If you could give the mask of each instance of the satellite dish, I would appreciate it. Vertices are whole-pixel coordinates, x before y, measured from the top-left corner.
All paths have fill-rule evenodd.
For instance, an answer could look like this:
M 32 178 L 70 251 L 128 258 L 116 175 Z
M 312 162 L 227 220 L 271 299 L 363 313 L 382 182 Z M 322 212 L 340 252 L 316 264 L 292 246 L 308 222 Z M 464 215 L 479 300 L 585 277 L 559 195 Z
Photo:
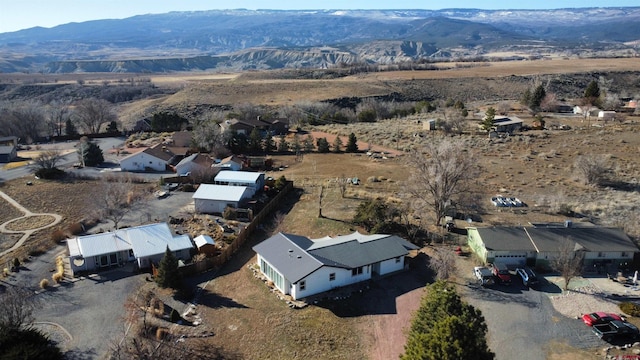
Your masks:
M 73 259 L 73 263 L 74 265 L 80 267 L 78 266 L 83 266 L 85 262 L 85 259 L 81 257 L 77 258 L 75 258 Z

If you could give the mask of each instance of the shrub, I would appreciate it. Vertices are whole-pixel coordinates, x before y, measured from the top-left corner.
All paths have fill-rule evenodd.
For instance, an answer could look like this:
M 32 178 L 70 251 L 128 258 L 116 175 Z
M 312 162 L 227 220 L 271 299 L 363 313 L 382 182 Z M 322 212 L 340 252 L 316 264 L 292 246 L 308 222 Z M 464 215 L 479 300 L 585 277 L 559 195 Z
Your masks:
M 619 304 L 619 307 L 622 312 L 630 316 L 632 316 L 636 317 L 640 316 L 640 305 L 630 302 L 624 302 Z
M 57 168 L 49 168 L 51 169 L 44 168 L 40 168 L 35 172 L 35 176 L 36 176 L 41 179 L 58 179 L 63 177 L 65 173 L 64 171 Z
M 17 269 L 21 266 L 21 264 L 20 260 L 16 257 L 15 259 L 14 257 L 13 263 L 13 267 Z
M 57 273 L 52 274 L 52 280 L 57 284 L 58 284 L 62 281 L 63 277 L 63 274 L 61 273 L 55 272 Z
M 53 232 L 51 235 L 51 240 L 55 243 L 57 244 L 66 238 L 66 236 L 65 232 L 59 229 L 54 231 Z
M 45 289 L 49 286 L 49 282 L 48 279 L 42 279 L 39 284 L 39 285 L 41 289 Z
M 169 334 L 169 330 L 166 328 L 159 327 L 156 331 L 156 340 L 160 341 L 165 339 Z
M 68 228 L 68 231 L 73 235 L 77 235 L 82 233 L 86 230 L 81 222 L 75 222 L 77 223 L 70 224 Z
M 237 214 L 236 210 L 230 207 L 226 207 L 223 214 L 223 218 L 227 220 L 232 220 L 237 218 Z
M 8 268 L 4 268 L 3 271 L 3 275 L 4 277 L 8 277 L 10 274 L 10 269 Z

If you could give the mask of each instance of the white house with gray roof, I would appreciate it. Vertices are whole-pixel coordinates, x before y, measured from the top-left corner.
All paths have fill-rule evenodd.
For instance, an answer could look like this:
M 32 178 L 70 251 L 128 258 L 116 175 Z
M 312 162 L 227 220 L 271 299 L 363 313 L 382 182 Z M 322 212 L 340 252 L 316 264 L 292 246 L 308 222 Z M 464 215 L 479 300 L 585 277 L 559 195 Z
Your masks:
M 151 224 L 116 230 L 112 232 L 108 232 L 76 237 L 67 240 L 71 268 L 74 273 L 81 271 L 90 271 L 135 261 L 140 269 L 150 267 L 151 263 L 160 261 L 164 255 L 167 247 L 171 250 L 178 259 L 187 260 L 191 256 L 190 251 L 194 247 L 188 235 L 182 235 L 174 236 L 166 223 Z
M 409 254 L 409 250 L 417 250 L 418 247 L 395 235 L 365 235 L 355 232 L 353 234 L 312 240 L 304 236 L 281 233 L 276 234 L 253 247 L 261 273 L 271 281 L 278 290 L 294 299 L 300 299 L 336 288 L 353 284 L 405 269 L 405 257 Z

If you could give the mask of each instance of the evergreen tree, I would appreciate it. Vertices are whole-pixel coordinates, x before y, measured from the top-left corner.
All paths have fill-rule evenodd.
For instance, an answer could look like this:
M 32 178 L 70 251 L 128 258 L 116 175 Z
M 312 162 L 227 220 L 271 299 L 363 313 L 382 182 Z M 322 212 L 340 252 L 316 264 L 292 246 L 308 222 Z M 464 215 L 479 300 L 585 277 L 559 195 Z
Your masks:
M 177 289 L 181 284 L 181 279 L 180 274 L 178 271 L 178 261 L 167 245 L 165 254 L 159 264 L 158 269 L 158 273 L 155 280 L 158 285 L 164 288 L 171 287 L 169 288 Z
M 315 150 L 314 138 L 313 137 L 310 133 L 304 140 L 303 142 L 303 146 L 304 152 L 311 152 Z
M 481 124 L 481 128 L 486 131 L 491 131 L 494 125 L 496 111 L 493 107 L 489 107 L 486 112 L 483 120 Z
M 341 152 L 342 147 L 343 143 L 340 137 L 341 136 L 336 136 L 336 137 L 332 145 L 332 148 L 333 152 L 337 153 Z
M 330 150 L 329 144 L 326 138 L 319 138 L 316 143 L 317 145 L 317 149 L 319 153 L 328 153 Z
M 65 131 L 66 135 L 70 136 L 74 136 L 78 135 L 78 132 L 75 126 L 71 120 L 72 119 L 67 119 L 65 123 Z
M 297 154 L 302 150 L 302 145 L 300 141 L 299 140 L 298 136 L 294 135 L 293 139 L 290 145 L 291 149 L 291 151 Z
M 104 158 L 103 153 L 99 146 L 92 142 L 87 140 L 85 141 L 80 141 L 77 151 L 78 156 L 81 163 L 85 166 L 95 166 L 100 164 L 104 162 Z
M 353 152 L 358 152 L 357 138 L 356 137 L 354 133 L 351 133 L 349 136 L 347 145 L 346 146 L 346 152 L 355 153 Z
M 585 90 L 584 95 L 584 103 L 593 105 L 597 107 L 601 105 L 600 97 L 601 95 L 601 91 L 597 82 L 595 81 L 591 81 Z
M 263 146 L 264 152 L 268 154 L 271 153 L 276 150 L 276 145 L 274 140 L 272 136 L 268 135 L 264 140 L 263 138 Z
M 287 141 L 286 140 L 285 136 L 280 136 L 279 139 L 277 146 L 277 151 L 280 152 L 288 152 L 289 148 L 289 145 Z
M 412 360 L 434 359 L 442 360 L 467 359 L 490 360 L 495 356 L 489 349 L 486 342 L 487 327 L 480 311 L 463 301 L 456 292 L 454 287 L 449 285 L 443 280 L 439 280 L 427 287 L 427 292 L 421 300 L 421 305 L 413 318 L 404 353 L 401 357 L 402 360 Z
M 151 126 L 152 130 L 157 132 L 170 131 L 178 131 L 188 124 L 188 120 L 179 115 L 175 113 L 163 112 L 153 114 L 151 121 Z
M 262 137 L 258 128 L 254 127 L 251 132 L 249 136 L 249 140 L 248 149 L 250 153 L 257 154 L 263 151 L 262 143 Z
M 546 94 L 546 92 L 543 86 L 544 85 L 538 85 L 534 91 L 533 95 L 531 97 L 529 105 L 529 108 L 535 111 L 539 110 L 543 99 L 545 98 Z
M 109 133 L 116 133 L 118 132 L 118 128 L 117 123 L 115 120 L 109 123 L 106 129 L 106 132 Z

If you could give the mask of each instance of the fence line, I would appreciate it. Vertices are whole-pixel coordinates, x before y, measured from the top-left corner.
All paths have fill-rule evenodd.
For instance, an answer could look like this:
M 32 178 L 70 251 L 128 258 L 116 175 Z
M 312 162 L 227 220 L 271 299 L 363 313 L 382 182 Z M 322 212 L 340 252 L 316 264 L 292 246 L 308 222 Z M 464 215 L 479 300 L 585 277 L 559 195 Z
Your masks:
M 254 216 L 251 222 L 245 227 L 241 229 L 235 239 L 228 246 L 221 250 L 218 256 L 210 258 L 206 258 L 202 261 L 185 266 L 180 268 L 181 273 L 185 276 L 193 275 L 222 267 L 231 257 L 234 254 L 244 245 L 260 224 L 269 217 L 278 205 L 281 199 L 289 193 L 293 188 L 293 181 L 287 181 L 286 185 L 282 188 L 278 194 L 267 204 L 263 208 L 258 214 Z

